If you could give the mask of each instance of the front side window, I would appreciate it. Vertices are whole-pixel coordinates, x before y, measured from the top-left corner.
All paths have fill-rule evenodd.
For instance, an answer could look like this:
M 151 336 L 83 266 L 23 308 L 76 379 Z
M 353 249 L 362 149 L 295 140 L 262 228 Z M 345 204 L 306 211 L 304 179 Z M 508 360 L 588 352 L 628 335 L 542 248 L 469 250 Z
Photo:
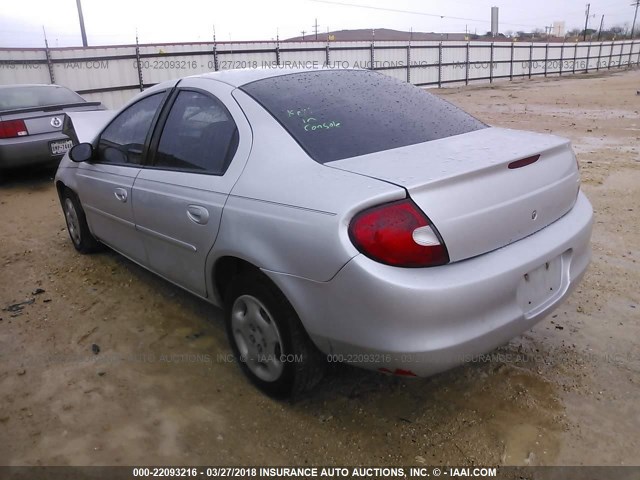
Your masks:
M 132 105 L 118 115 L 109 125 L 101 135 L 98 147 L 99 157 L 102 162 L 108 163 L 141 165 L 145 141 L 152 124 L 155 115 L 162 101 L 164 93 L 158 93 L 145 98 Z
M 237 148 L 238 138 L 237 127 L 230 114 L 221 102 L 210 96 L 196 91 L 184 90 L 179 93 L 171 109 L 161 135 L 154 166 L 175 170 L 191 171 L 221 175 L 225 172 Z

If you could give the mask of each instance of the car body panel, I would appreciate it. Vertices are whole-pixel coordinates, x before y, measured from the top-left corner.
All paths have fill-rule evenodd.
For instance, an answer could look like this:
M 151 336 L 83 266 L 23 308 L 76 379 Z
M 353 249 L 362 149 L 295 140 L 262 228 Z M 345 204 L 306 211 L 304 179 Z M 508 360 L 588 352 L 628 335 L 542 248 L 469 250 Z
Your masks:
M 410 196 L 435 225 L 447 246 L 450 260 L 454 262 L 475 256 L 509 244 L 535 232 L 558 219 L 573 207 L 579 187 L 579 176 L 576 160 L 568 140 L 556 136 L 498 128 L 489 128 L 429 142 L 328 163 L 330 167 L 346 170 L 381 179 L 406 188 Z M 541 155 L 536 161 L 521 168 L 508 168 L 510 163 L 533 155 Z
M 47 163 L 59 161 L 64 155 L 52 155 L 50 145 L 53 142 L 61 142 L 69 139 L 57 131 L 52 133 L 42 134 L 36 136 L 30 136 L 18 137 L 7 139 L 0 139 L 0 170 L 4 169 L 24 167 L 32 165 L 42 165 Z
M 272 68 L 266 67 L 264 68 L 257 68 L 235 69 L 225 70 L 200 74 L 194 77 L 214 80 L 224 82 L 234 87 L 238 87 L 255 81 L 277 76 L 308 72 L 311 71 L 330 71 L 337 70 L 330 68 L 317 68 L 313 69 L 297 68 Z
M 74 141 L 74 144 L 83 143 L 93 143 L 99 133 L 111 120 L 118 111 L 112 110 L 105 110 L 97 112 L 95 111 L 89 112 L 66 112 L 62 132 Z
M 63 122 L 64 114 L 49 114 L 40 116 L 26 117 L 22 118 L 30 135 L 35 135 L 44 133 L 59 132 L 61 131 Z
M 147 263 L 147 258 L 143 240 L 136 230 L 133 212 L 133 201 L 132 189 L 136 177 L 141 169 L 136 167 L 93 163 L 80 163 L 77 170 L 76 192 L 81 199 L 89 227 L 96 238 L 134 260 L 141 263 Z
M 205 269 L 206 258 L 216 239 L 224 205 L 230 192 L 244 168 L 252 146 L 252 131 L 244 115 L 231 96 L 233 88 L 224 83 L 198 78 L 191 78 L 180 82 L 178 89 L 199 89 L 211 93 L 226 105 L 239 131 L 239 143 L 233 159 L 223 176 L 167 170 L 162 168 L 143 168 L 135 181 L 133 192 L 133 207 L 137 231 L 144 233 L 142 237 L 146 247 L 149 268 L 201 296 L 207 296 Z
M 291 301 L 316 345 L 326 353 L 365 368 L 400 368 L 421 376 L 427 376 L 460 364 L 472 356 L 490 351 L 530 328 L 567 298 L 586 270 L 591 255 L 590 242 L 592 223 L 592 209 L 586 197 L 581 193 L 575 207 L 562 218 L 531 236 L 490 253 L 449 265 L 424 269 L 402 269 L 379 264 L 362 255 L 355 256 L 330 282 L 315 282 L 274 272 L 266 272 Z M 551 274 L 560 276 L 560 287 L 531 307 L 523 303 L 525 275 L 556 260 L 561 262 L 561 269 Z M 381 354 L 390 354 L 392 361 L 386 361 Z
M 347 228 L 349 218 L 362 209 L 375 204 L 405 198 L 407 193 L 402 188 L 355 174 L 327 168 L 309 159 L 300 147 L 273 119 L 263 108 L 241 91 L 235 90 L 234 96 L 243 110 L 253 122 L 253 148 L 245 169 L 232 191 L 224 211 L 220 234 L 213 253 L 215 257 L 244 254 L 246 260 L 262 268 L 321 281 L 329 280 L 352 257 L 358 253 L 348 238 Z

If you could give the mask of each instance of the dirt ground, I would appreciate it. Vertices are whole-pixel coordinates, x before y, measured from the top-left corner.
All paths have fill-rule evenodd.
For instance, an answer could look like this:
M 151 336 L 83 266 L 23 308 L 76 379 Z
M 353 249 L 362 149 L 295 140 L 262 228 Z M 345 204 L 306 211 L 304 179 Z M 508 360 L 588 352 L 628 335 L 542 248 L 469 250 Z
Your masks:
M 447 89 L 436 92 L 492 125 L 558 134 L 572 138 L 581 166 L 584 190 L 594 205 L 593 263 L 581 285 L 564 305 L 533 329 L 480 361 L 428 379 L 410 380 L 388 377 L 344 366 L 334 367 L 314 393 L 294 404 L 272 401 L 253 388 L 231 360 L 220 312 L 110 251 L 86 257 L 76 253 L 67 235 L 52 181 L 53 170 L 32 170 L 10 173 L 0 186 L 0 402 L 0 465 L 268 464 L 387 465 L 391 464 L 640 465 L 640 206 L 640 70 L 623 72 Z

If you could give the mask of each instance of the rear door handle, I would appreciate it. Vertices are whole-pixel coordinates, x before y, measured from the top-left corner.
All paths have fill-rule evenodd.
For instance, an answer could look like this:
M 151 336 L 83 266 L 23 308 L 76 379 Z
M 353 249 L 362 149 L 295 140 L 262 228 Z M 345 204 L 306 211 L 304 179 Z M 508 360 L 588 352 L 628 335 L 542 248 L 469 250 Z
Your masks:
M 127 191 L 123 188 L 117 188 L 114 190 L 114 194 L 117 199 L 122 202 L 125 203 L 127 202 L 127 198 L 128 196 Z
M 209 219 L 209 213 L 207 209 L 201 206 L 197 205 L 188 205 L 187 210 L 187 217 L 195 223 L 203 225 L 207 223 Z

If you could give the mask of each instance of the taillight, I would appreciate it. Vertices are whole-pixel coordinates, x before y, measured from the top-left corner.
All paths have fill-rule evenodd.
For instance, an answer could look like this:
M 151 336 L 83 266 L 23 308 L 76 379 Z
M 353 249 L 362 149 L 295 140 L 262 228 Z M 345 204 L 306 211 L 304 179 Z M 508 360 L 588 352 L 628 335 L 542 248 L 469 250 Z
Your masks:
M 29 135 L 23 120 L 10 120 L 8 121 L 0 121 L 0 138 L 10 138 Z
M 424 213 L 409 198 L 374 207 L 361 212 L 354 217 L 349 226 L 349 235 L 356 248 L 370 258 L 381 263 L 401 267 L 426 267 L 446 264 L 449 260 L 447 249 L 434 227 Z

